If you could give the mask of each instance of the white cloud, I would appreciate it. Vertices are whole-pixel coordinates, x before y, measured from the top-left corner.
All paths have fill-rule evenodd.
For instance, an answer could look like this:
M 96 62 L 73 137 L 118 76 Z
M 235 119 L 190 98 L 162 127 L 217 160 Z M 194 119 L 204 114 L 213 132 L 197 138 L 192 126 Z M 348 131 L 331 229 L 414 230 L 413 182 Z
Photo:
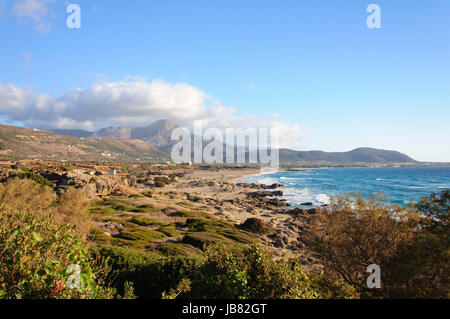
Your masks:
M 51 28 L 51 22 L 49 16 L 49 4 L 55 0 L 19 0 L 15 2 L 12 9 L 14 16 L 20 21 L 26 23 L 31 23 L 35 29 L 39 31 L 44 34 L 49 32 Z
M 224 106 L 216 99 L 195 87 L 185 83 L 172 84 L 161 80 L 150 82 L 139 80 L 97 83 L 86 89 L 73 89 L 56 98 L 49 95 L 39 94 L 32 87 L 20 88 L 11 84 L 0 83 L 0 115 L 6 116 L 12 121 L 20 121 L 29 127 L 38 128 L 74 128 L 97 129 L 107 126 L 116 125 L 132 125 L 145 126 L 156 120 L 163 119 L 169 119 L 182 126 L 192 127 L 194 120 L 201 120 L 205 127 L 232 128 L 246 128 L 273 127 L 275 119 L 258 115 L 248 115 L 241 117 L 236 116 L 236 109 Z M 280 134 L 283 147 L 292 146 L 298 143 L 303 135 L 303 128 L 297 124 L 279 123 Z

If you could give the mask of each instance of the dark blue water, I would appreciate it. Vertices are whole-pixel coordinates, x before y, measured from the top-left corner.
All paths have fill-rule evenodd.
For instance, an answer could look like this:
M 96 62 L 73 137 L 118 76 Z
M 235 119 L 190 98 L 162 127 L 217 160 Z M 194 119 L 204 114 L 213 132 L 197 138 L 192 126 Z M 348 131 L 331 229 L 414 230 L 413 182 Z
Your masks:
M 243 182 L 268 184 L 277 183 L 282 184 L 286 187 L 283 191 L 286 199 L 294 206 L 298 206 L 306 202 L 311 202 L 316 206 L 329 203 L 330 197 L 348 192 L 358 192 L 366 198 L 372 194 L 381 192 L 388 197 L 391 203 L 406 204 L 412 201 L 417 202 L 422 197 L 427 196 L 434 192 L 439 192 L 445 189 L 450 189 L 450 167 L 389 167 L 387 168 L 350 168 L 318 169 L 290 172 L 282 172 L 260 175 L 249 176 L 242 180 Z

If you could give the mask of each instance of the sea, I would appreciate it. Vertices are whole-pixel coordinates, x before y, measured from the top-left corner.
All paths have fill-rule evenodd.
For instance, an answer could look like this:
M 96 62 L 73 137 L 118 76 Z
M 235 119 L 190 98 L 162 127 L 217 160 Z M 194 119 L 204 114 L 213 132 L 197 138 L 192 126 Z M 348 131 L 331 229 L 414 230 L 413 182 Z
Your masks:
M 340 194 L 357 192 L 367 198 L 372 194 L 382 193 L 388 198 L 389 202 L 407 206 L 411 202 L 417 202 L 423 197 L 446 190 L 450 189 L 450 167 L 444 167 L 393 167 L 371 168 L 341 168 L 309 169 L 298 171 L 281 171 L 248 176 L 239 181 L 247 183 L 268 184 L 278 183 L 284 185 L 283 196 L 291 205 L 295 207 L 313 206 L 322 206 L 330 203 L 330 198 Z

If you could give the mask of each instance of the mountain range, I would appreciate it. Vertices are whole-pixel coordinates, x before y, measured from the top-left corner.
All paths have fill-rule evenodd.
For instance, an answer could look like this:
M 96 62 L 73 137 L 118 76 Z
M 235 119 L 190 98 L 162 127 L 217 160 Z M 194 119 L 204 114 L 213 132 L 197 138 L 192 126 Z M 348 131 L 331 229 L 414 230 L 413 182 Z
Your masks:
M 133 162 L 138 161 L 161 162 L 169 160 L 168 155 L 160 151 L 151 145 L 139 139 L 114 139 L 110 138 L 100 139 L 68 136 L 54 133 L 49 131 L 44 131 L 13 126 L 0 125 L 0 159 L 20 160 L 31 159 L 46 160 L 99 161 Z M 73 134 L 81 132 L 72 131 Z
M 172 131 L 179 126 L 169 120 L 159 120 L 146 127 L 112 127 L 104 128 L 94 132 L 85 130 L 72 129 L 68 130 L 62 129 L 56 129 L 49 131 L 35 130 L 12 126 L 0 125 L 0 158 L 29 158 L 52 159 L 91 160 L 140 161 L 165 161 L 169 159 L 171 150 L 176 141 L 171 140 Z M 420 163 L 400 152 L 370 148 L 358 148 L 347 152 L 299 151 L 288 149 L 279 149 L 280 163 L 287 165 L 312 164 L 358 165 L 389 164 L 415 164 Z

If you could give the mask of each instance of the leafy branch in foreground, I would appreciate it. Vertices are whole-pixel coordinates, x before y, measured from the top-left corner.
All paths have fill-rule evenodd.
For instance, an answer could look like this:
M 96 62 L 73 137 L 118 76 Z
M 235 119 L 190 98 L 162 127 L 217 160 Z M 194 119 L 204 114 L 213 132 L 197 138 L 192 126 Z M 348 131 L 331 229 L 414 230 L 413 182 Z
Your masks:
M 0 298 L 14 299 L 53 298 L 110 298 L 117 297 L 116 290 L 107 287 L 104 281 L 104 274 L 110 272 L 107 263 L 93 259 L 89 251 L 89 247 L 83 238 L 77 235 L 73 227 L 56 223 L 52 215 L 37 215 L 32 212 L 19 212 L 6 209 L 1 209 L 0 214 Z M 68 283 L 68 269 L 70 265 L 76 265 L 78 270 L 77 275 L 80 284 L 72 288 Z M 128 286 L 127 297 L 132 296 L 132 290 Z

